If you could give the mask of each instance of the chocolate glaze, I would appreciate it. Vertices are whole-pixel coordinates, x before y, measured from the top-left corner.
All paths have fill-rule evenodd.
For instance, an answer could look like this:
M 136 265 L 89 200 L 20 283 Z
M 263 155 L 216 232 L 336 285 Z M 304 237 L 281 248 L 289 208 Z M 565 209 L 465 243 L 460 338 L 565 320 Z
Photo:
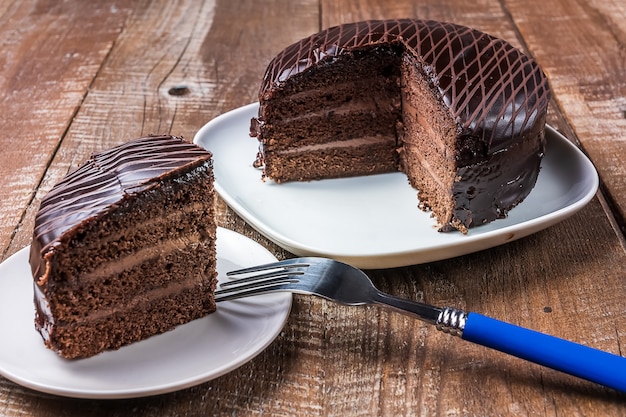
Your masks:
M 547 108 L 550 93 L 547 79 L 536 63 L 506 41 L 473 29 L 455 24 L 428 20 L 398 19 L 394 20 L 374 20 L 345 24 L 329 28 L 293 44 L 287 47 L 274 58 L 267 67 L 259 93 L 260 102 L 271 98 L 274 90 L 279 88 L 292 77 L 318 65 L 331 62 L 342 55 L 377 44 L 399 42 L 423 61 L 424 69 L 459 125 L 459 135 L 467 135 L 478 138 L 487 144 L 489 152 L 496 152 L 533 129 Z
M 182 169 L 189 168 L 211 162 L 211 154 L 205 150 L 178 137 L 170 136 L 149 136 L 133 140 L 111 149 L 92 155 L 90 159 L 55 185 L 43 199 L 35 219 L 34 233 L 30 251 L 30 265 L 36 283 L 43 285 L 46 278 L 46 258 L 60 245 L 85 223 L 104 214 L 133 194 L 154 187 L 158 187 L 162 180 Z
M 263 165 L 264 102 L 269 101 L 287 85 L 315 70 L 318 66 L 329 65 L 347 55 L 365 51 L 379 45 L 402 44 L 400 51 L 418 62 L 422 71 L 449 111 L 457 125 L 457 180 L 452 191 L 455 198 L 454 216 L 451 222 L 442 226 L 441 230 L 447 231 L 456 228 L 462 230 L 506 216 L 506 212 L 524 199 L 535 184 L 545 144 L 544 130 L 546 113 L 550 95 L 548 81 L 539 66 L 531 59 L 505 41 L 473 29 L 455 24 L 428 20 L 399 19 L 395 20 L 374 20 L 345 24 L 329 28 L 284 48 L 268 65 L 259 92 L 260 109 L 258 118 L 251 120 L 251 135 L 261 142 L 256 164 Z

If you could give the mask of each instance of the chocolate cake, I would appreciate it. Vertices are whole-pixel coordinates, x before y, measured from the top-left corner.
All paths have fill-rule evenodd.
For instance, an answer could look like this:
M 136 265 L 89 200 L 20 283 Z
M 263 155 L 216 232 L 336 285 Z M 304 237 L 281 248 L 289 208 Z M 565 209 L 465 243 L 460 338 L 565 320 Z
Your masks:
M 213 167 L 210 153 L 177 137 L 148 135 L 94 155 L 84 164 L 61 180 L 43 199 L 36 217 L 30 260 L 33 275 L 36 312 L 35 324 L 47 346 L 66 358 L 84 358 L 165 332 L 179 325 L 204 316 L 215 310 L 214 293 L 216 282 L 216 227 L 214 215 Z
M 545 144 L 545 118 L 550 95 L 547 79 L 536 63 L 505 41 L 473 29 L 450 23 L 420 20 L 402 19 L 358 22 L 332 27 L 285 48 L 268 64 L 259 93 L 259 115 L 251 121 L 251 136 L 258 138 L 260 145 L 255 166 L 263 167 L 263 176 L 279 183 L 400 171 L 405 172 L 411 185 L 418 190 L 419 206 L 425 210 L 432 210 L 441 231 L 459 230 L 466 233 L 467 229 L 503 217 L 526 197 L 536 182 Z

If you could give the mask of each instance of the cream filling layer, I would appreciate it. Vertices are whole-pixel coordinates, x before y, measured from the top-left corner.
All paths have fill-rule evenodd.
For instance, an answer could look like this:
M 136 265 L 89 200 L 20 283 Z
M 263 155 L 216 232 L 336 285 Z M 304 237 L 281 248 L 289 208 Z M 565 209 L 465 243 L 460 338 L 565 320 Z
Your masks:
M 157 225 L 161 223 L 180 223 L 180 220 L 186 217 L 191 213 L 197 212 L 204 209 L 205 204 L 201 202 L 197 202 L 192 204 L 186 204 L 181 207 L 179 207 L 175 210 L 171 210 L 164 216 L 155 217 L 150 219 L 144 220 L 138 226 L 138 232 L 140 233 L 144 230 L 157 229 Z M 114 242 L 124 237 L 124 235 L 118 234 L 114 234 L 98 238 L 98 244 Z
M 435 170 L 433 169 L 431 165 L 423 155 L 421 152 L 412 152 L 408 152 L 419 161 L 419 164 L 437 184 L 443 189 L 447 188 L 450 184 L 446 184 L 440 176 L 436 174 Z M 407 152 L 406 145 L 405 146 L 405 152 Z
M 189 246 L 200 242 L 200 238 L 197 234 L 192 236 L 185 236 L 174 239 L 164 241 L 159 244 L 141 249 L 124 257 L 107 262 L 100 265 L 94 270 L 81 276 L 80 279 L 82 283 L 88 283 L 110 276 L 119 274 L 125 270 L 132 269 L 147 260 L 167 255 L 173 252 L 182 250 Z
M 193 288 L 201 284 L 203 277 L 190 277 L 184 282 L 173 282 L 164 287 L 151 290 L 135 296 L 132 300 L 125 302 L 123 306 L 118 306 L 99 309 L 88 314 L 84 319 L 71 323 L 74 325 L 95 320 L 99 320 L 117 313 L 122 313 L 127 311 L 131 311 L 136 307 L 142 304 L 148 304 L 151 302 L 177 294 L 185 290 Z
M 355 114 L 371 114 L 380 118 L 381 114 L 393 112 L 400 105 L 399 100 L 395 100 L 391 97 L 387 98 L 379 98 L 371 96 L 364 99 L 352 100 L 335 104 L 330 104 L 322 107 L 316 111 L 313 110 L 291 116 L 286 116 L 273 123 L 278 125 L 287 124 L 299 121 L 320 118 L 327 118 L 330 116 L 340 116 L 338 117 L 352 116 Z
M 386 137 L 376 136 L 371 136 L 369 137 L 363 137 L 340 141 L 335 141 L 318 144 L 305 145 L 294 149 L 295 148 L 279 151 L 275 151 L 272 153 L 279 155 L 293 155 L 301 153 L 306 153 L 334 149 L 350 148 L 368 146 L 379 145 L 384 141 L 389 143 L 390 145 L 395 146 L 396 140 L 395 136 Z
M 362 78 L 355 85 L 355 80 L 350 80 L 342 82 L 326 83 L 323 87 L 319 85 L 312 90 L 308 89 L 299 92 L 289 93 L 289 98 L 292 100 L 305 100 L 314 97 L 324 97 L 329 95 L 348 94 L 356 88 L 370 86 L 377 83 L 381 78 L 375 75 L 374 77 Z M 316 92 L 311 95 L 311 91 Z
M 105 318 L 114 314 L 133 310 L 137 306 L 170 296 L 195 287 L 201 284 L 203 277 L 192 277 L 184 282 L 173 282 L 164 287 L 151 290 L 136 296 L 132 300 L 125 302 L 123 306 L 118 306 L 103 308 L 94 311 L 87 315 L 84 319 L 75 321 L 70 323 L 71 327 L 79 324 L 88 322 Z M 39 306 L 39 310 L 45 320 L 40 330 L 42 335 L 45 340 L 49 340 L 52 329 L 56 324 L 51 312 L 45 296 L 35 283 L 34 288 L 36 302 Z

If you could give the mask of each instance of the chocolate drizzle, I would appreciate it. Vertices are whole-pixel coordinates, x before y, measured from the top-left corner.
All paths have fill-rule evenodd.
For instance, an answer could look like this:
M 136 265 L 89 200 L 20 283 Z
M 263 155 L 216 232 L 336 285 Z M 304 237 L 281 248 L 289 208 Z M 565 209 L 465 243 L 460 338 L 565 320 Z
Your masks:
M 47 254 L 74 230 L 78 230 L 85 222 L 104 214 L 112 207 L 120 203 L 133 194 L 159 185 L 163 179 L 179 170 L 211 162 L 211 154 L 205 150 L 178 137 L 170 136 L 148 136 L 134 140 L 100 153 L 93 154 L 90 159 L 55 185 L 43 199 L 35 219 L 35 228 L 30 254 L 30 265 L 36 282 L 45 278 Z
M 470 28 L 450 23 L 426 20 L 400 19 L 396 20 L 372 20 L 335 26 L 320 32 L 291 45 L 278 54 L 268 66 L 259 93 L 260 102 L 270 98 L 273 90 L 278 89 L 289 79 L 317 65 L 332 61 L 341 55 L 374 45 L 398 42 L 404 45 L 407 52 L 413 54 L 423 62 L 423 67 L 457 122 L 460 136 L 471 136 L 485 143 L 489 153 L 497 152 L 534 130 L 545 114 L 550 96 L 547 78 L 536 63 L 506 41 Z

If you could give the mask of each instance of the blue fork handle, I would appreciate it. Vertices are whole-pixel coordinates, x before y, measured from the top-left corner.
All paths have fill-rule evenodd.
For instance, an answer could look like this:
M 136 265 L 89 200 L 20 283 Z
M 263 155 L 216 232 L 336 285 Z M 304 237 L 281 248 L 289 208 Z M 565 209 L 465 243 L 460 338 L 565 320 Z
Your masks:
M 626 358 L 561 339 L 494 319 L 475 313 L 468 313 L 464 329 L 461 337 L 465 340 L 509 354 L 563 372 L 621 391 L 626 393 Z

